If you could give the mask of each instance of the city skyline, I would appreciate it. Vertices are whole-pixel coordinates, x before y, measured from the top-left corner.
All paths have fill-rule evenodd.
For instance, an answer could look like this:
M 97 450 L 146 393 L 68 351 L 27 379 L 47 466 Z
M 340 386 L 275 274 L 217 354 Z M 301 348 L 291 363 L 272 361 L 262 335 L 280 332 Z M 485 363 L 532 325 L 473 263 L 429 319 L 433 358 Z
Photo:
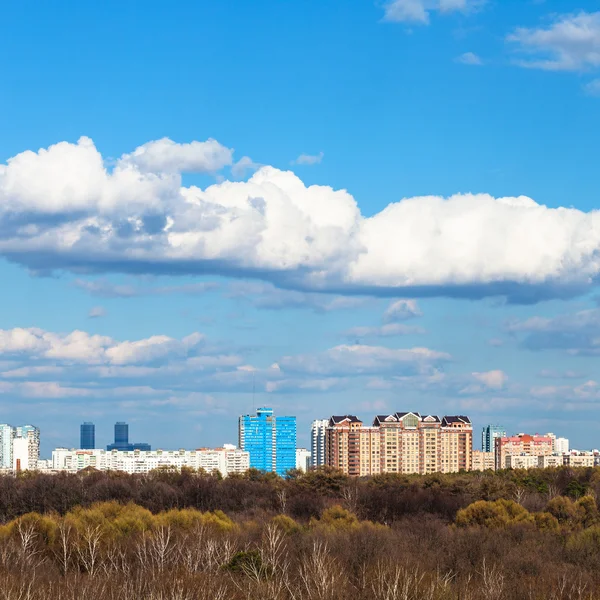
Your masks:
M 600 15 L 596 2 L 426 2 L 422 1 L 306 2 L 199 3 L 188 0 L 145 7 L 108 0 L 69 8 L 41 2 L 34 12 L 18 1 L 5 7 L 0 42 L 7 92 L 0 95 L 0 421 L 14 423 L 33 418 L 42 431 L 42 454 L 58 446 L 77 446 L 80 423 L 95 422 L 98 448 L 109 444 L 115 419 L 126 421 L 154 447 L 213 446 L 236 439 L 235 418 L 263 405 L 297 417 L 298 445 L 310 447 L 310 422 L 334 414 L 384 414 L 419 405 L 424 414 L 470 415 L 477 437 L 484 424 L 500 422 L 510 431 L 556 431 L 583 449 L 595 446 L 600 402 L 600 279 L 599 176 L 596 162 L 600 99 Z

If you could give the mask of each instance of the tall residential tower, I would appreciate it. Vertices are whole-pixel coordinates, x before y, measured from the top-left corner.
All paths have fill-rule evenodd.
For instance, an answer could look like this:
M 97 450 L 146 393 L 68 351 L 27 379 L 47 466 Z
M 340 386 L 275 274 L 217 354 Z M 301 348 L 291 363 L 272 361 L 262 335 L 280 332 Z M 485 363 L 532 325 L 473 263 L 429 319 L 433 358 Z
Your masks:
M 325 455 L 326 433 L 329 421 L 326 419 L 321 419 L 317 420 L 314 420 L 311 425 L 311 457 L 310 461 L 312 467 L 317 467 L 325 464 Z
M 272 408 L 259 408 L 255 415 L 243 415 L 239 417 L 239 424 L 238 428 L 240 449 L 249 453 L 250 457 L 250 467 L 267 472 L 274 472 L 283 477 L 288 470 L 295 469 L 296 465 L 296 417 L 274 417 Z

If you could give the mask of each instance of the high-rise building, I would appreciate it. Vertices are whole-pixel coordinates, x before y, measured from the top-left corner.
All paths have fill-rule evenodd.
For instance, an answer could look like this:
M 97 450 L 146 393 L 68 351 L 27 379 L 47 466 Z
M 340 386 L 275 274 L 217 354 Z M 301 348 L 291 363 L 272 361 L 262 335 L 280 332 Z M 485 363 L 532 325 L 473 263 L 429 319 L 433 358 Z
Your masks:
M 15 428 L 7 424 L 0 424 L 0 469 L 13 469 L 13 440 L 15 436 Z
M 88 450 L 95 449 L 95 427 L 94 423 L 88 422 L 84 422 L 80 427 L 80 449 Z
M 500 437 L 506 437 L 506 431 L 504 427 L 500 425 L 495 425 L 489 424 L 483 428 L 482 433 L 482 448 L 481 448 L 483 452 L 494 452 L 495 448 L 495 439 Z
M 16 471 L 34 470 L 37 469 L 37 463 L 39 459 L 40 447 L 40 429 L 32 425 L 24 425 L 16 428 L 13 440 L 12 463 L 12 469 Z
M 127 446 L 129 443 L 129 431 L 128 424 L 124 422 L 116 422 L 114 428 L 114 442 L 115 446 Z
M 521 433 L 515 436 L 495 438 L 495 459 L 496 469 L 512 468 L 510 467 L 518 461 L 507 461 L 507 456 L 533 456 L 538 457 L 553 454 L 553 441 L 551 437 L 546 436 L 532 435 Z
M 554 433 L 546 433 L 545 436 L 551 438 L 553 447 L 553 452 L 557 454 L 565 454 L 569 452 L 569 439 L 561 437 L 557 437 Z
M 372 426 L 366 427 L 355 415 L 332 416 L 326 431 L 326 464 L 339 469 L 350 476 L 364 476 L 382 473 L 415 473 L 454 472 L 471 469 L 472 441 L 472 427 L 470 419 L 464 416 L 446 416 L 441 419 L 433 415 L 422 416 L 415 412 L 402 412 L 376 416 Z
M 328 419 L 320 419 L 318 420 L 314 420 L 311 425 L 311 467 L 317 467 L 325 464 L 325 454 L 326 432 L 329 423 Z
M 147 451 L 151 451 L 151 446 L 146 443 L 129 443 L 129 425 L 125 422 L 116 422 L 114 428 L 114 443 L 107 445 L 107 450 L 111 451 L 115 450 L 126 451 L 140 450 Z
M 248 452 L 250 456 L 250 467 L 267 472 L 275 472 L 282 477 L 289 470 L 294 469 L 296 465 L 296 417 L 274 417 L 272 408 L 259 408 L 255 415 L 243 415 L 239 417 L 238 431 L 239 435 L 239 445 L 242 450 Z

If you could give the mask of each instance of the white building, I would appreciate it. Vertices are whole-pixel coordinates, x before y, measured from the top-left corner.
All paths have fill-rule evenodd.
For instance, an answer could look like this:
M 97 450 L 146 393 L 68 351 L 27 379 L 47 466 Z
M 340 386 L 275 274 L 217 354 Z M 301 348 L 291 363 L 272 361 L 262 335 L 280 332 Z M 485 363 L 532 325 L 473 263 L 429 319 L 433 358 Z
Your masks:
M 133 474 L 144 474 L 159 468 L 171 468 L 179 470 L 184 467 L 210 472 L 219 471 L 223 477 L 233 473 L 245 473 L 249 468 L 249 453 L 238 449 L 230 444 L 216 449 L 180 450 L 171 451 L 165 450 L 144 451 L 138 450 L 133 451 L 107 450 L 98 449 L 92 450 L 70 450 L 63 448 L 58 448 L 52 452 L 52 470 L 58 471 L 76 472 L 89 467 L 99 470 L 121 471 Z
M 14 436 L 12 439 L 12 470 L 17 471 L 36 470 L 40 451 L 40 429 L 31 425 L 25 425 L 14 428 Z
M 311 425 L 311 466 L 316 467 L 324 465 L 325 463 L 326 431 L 329 423 L 328 419 L 323 419 L 319 420 L 314 420 Z
M 593 452 L 573 452 L 563 456 L 564 465 L 571 467 L 593 467 L 595 464 L 595 457 Z
M 541 468 L 558 467 L 563 466 L 564 461 L 563 460 L 563 454 L 551 454 L 553 455 L 538 456 L 538 467 Z
M 554 452 L 558 454 L 567 454 L 569 451 L 569 439 L 561 437 L 554 440 Z
M 506 468 L 517 469 L 524 469 L 537 468 L 539 463 L 539 456 L 534 455 L 522 454 L 517 455 L 507 455 L 505 458 L 505 462 Z
M 0 424 L 0 469 L 12 469 L 13 465 L 13 441 L 15 434 L 15 428 L 7 424 Z
M 304 448 L 296 448 L 296 469 L 304 472 L 308 471 L 311 464 L 311 452 Z

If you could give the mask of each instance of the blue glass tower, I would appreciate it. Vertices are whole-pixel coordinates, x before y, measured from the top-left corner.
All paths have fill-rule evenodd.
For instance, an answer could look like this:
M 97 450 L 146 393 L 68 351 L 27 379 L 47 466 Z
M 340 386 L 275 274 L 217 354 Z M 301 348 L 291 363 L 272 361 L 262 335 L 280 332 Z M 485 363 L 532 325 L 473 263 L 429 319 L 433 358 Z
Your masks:
M 275 430 L 274 434 L 275 438 L 274 442 L 275 450 L 275 466 L 274 470 L 278 475 L 283 476 L 290 470 L 296 468 L 296 417 L 285 416 L 283 417 L 275 417 Z
M 495 438 L 506 437 L 506 431 L 504 427 L 499 425 L 492 425 L 490 424 L 483 428 L 482 433 L 482 451 L 487 452 L 495 452 Z
M 91 449 L 95 449 L 95 427 L 94 423 L 88 422 L 84 422 L 80 427 L 80 449 L 84 449 L 87 450 Z
M 274 472 L 283 477 L 288 470 L 296 468 L 296 417 L 274 417 L 272 408 L 258 408 L 256 415 L 242 415 L 239 419 L 239 448 L 250 453 L 250 467 L 267 472 Z

